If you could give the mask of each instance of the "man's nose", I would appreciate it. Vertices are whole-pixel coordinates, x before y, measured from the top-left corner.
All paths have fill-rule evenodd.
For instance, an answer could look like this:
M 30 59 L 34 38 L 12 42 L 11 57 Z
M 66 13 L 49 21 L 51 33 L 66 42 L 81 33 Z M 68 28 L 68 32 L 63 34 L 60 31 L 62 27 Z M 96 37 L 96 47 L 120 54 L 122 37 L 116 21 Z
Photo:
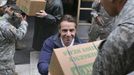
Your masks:
M 67 31 L 67 36 L 71 36 L 71 32 L 69 31 Z

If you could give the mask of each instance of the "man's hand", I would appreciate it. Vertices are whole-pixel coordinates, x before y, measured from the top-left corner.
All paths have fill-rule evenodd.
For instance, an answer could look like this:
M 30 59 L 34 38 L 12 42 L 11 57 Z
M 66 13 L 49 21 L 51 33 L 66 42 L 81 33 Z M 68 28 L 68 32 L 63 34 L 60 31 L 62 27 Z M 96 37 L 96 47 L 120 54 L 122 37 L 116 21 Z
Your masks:
M 37 12 L 36 15 L 37 17 L 41 17 L 41 18 L 46 16 L 47 14 L 44 10 L 40 10 L 40 12 Z

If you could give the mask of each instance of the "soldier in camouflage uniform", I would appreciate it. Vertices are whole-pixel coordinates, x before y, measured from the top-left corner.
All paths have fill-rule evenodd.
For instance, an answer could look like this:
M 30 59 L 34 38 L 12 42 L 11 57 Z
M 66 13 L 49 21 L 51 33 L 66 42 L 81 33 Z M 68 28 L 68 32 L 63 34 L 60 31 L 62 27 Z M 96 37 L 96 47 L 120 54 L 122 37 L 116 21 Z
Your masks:
M 99 47 L 98 55 L 96 59 L 93 67 L 93 71 L 92 75 L 125 75 L 129 73 L 130 72 L 134 71 L 134 9 L 134 0 L 101 0 L 101 2 L 104 7 L 109 14 L 109 15 L 113 16 L 117 16 L 113 25 L 113 30 L 108 37 L 106 41 L 102 44 L 101 45 L 100 49 Z
M 93 4 L 92 5 L 93 11 L 92 9 L 91 15 L 93 16 L 92 21 L 92 25 L 90 30 L 88 31 L 90 31 L 89 36 L 89 40 L 92 41 L 96 40 L 98 38 L 103 39 L 107 38 L 107 37 L 112 30 L 111 31 L 112 25 L 111 23 L 114 21 L 114 18 L 108 15 L 108 14 L 105 10 L 101 4 L 100 6 L 100 0 L 94 0 Z
M 5 1 L 3 4 L 3 0 L 1 0 L 0 1 L 0 15 L 1 13 L 0 20 L 0 75 L 15 75 L 15 66 L 13 58 L 14 57 L 15 49 L 15 41 L 18 39 L 22 39 L 25 35 L 27 31 L 28 22 L 27 24 L 26 20 L 26 16 L 24 17 L 22 17 L 22 15 L 18 13 L 14 13 L 11 9 L 11 7 L 8 7 L 4 9 L 3 7 L 5 7 L 2 5 L 5 5 L 7 1 L 4 0 Z M 16 18 L 20 19 L 20 26 L 17 28 L 10 23 L 9 20 L 13 18 L 11 17 L 13 17 L 16 16 Z

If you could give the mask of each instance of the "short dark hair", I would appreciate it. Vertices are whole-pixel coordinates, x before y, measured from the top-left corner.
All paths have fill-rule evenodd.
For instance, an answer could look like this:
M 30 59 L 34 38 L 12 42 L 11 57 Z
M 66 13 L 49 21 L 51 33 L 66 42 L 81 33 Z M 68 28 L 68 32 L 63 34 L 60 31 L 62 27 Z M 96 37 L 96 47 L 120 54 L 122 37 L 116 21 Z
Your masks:
M 75 18 L 72 16 L 68 14 L 65 15 L 60 19 L 59 24 L 59 29 L 60 27 L 61 22 L 65 21 L 72 22 L 76 24 L 75 27 L 76 28 L 77 27 L 77 23 L 76 18 Z

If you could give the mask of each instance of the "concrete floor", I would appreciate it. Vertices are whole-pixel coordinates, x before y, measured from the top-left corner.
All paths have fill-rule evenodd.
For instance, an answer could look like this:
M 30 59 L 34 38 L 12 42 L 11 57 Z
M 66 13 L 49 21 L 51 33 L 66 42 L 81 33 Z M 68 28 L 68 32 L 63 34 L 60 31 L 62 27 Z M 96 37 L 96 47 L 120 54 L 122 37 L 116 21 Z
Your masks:
M 30 54 L 30 71 L 31 69 L 30 75 L 40 75 L 37 69 L 37 64 L 39 55 L 39 51 L 31 51 Z
M 30 64 L 20 64 L 16 65 L 16 71 L 18 74 L 19 75 L 40 75 L 37 68 L 38 57 L 39 55 L 39 51 L 33 51 L 31 52 L 30 53 Z
M 16 71 L 18 74 L 19 75 L 31 75 L 30 72 L 30 64 L 19 64 L 21 65 L 16 65 Z

